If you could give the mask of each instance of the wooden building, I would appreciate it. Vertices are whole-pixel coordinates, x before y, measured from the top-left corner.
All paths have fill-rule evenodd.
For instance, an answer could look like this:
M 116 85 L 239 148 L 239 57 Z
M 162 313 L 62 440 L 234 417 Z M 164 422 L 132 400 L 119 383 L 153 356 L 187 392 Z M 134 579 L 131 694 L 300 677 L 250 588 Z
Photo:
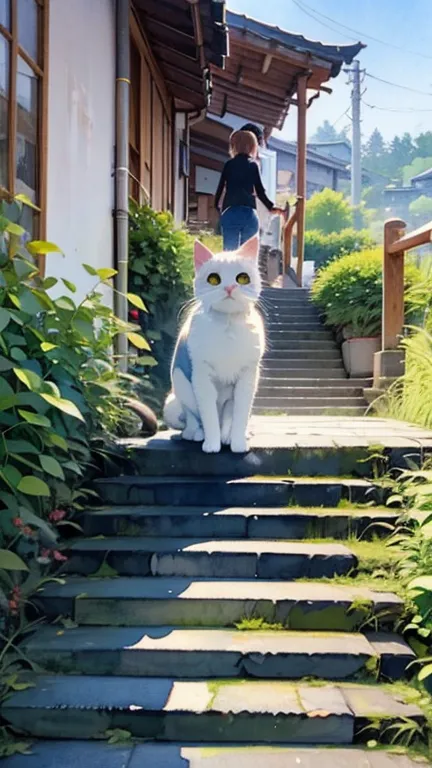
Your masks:
M 173 212 L 179 222 L 185 219 L 188 175 L 187 155 L 183 151 L 190 119 L 196 118 L 210 105 L 210 67 L 223 67 L 227 50 L 227 31 L 224 21 L 224 4 L 214 0 L 27 0 L 1 0 L 0 15 L 0 186 L 9 193 L 25 192 L 41 210 L 39 215 L 26 208 L 24 223 L 34 236 L 46 237 L 62 247 L 66 257 L 48 256 L 47 272 L 60 278 L 74 276 L 81 297 L 95 281 L 80 265 L 87 262 L 96 268 L 115 265 L 117 260 L 113 211 L 116 206 L 116 179 L 119 127 L 119 81 L 126 88 L 130 109 L 122 117 L 127 158 L 127 132 L 129 136 L 129 156 L 121 171 L 129 176 L 129 191 L 136 199 Z M 125 9 L 126 29 L 124 50 L 131 53 L 127 76 L 119 78 L 119 8 Z
M 307 110 L 322 93 L 331 93 L 328 82 L 338 75 L 344 64 L 350 64 L 364 46 L 361 42 L 353 45 L 327 45 L 238 14 L 227 11 L 226 18 L 229 30 L 230 52 L 224 69 L 212 68 L 212 97 L 209 116 L 223 117 L 229 113 L 264 126 L 266 137 L 270 135 L 273 128 L 282 128 L 290 108 L 295 107 L 297 111 L 297 141 L 296 184 L 297 204 L 294 211 L 289 232 L 297 227 L 298 277 L 301 283 L 304 234 L 304 207 L 306 195 L 306 122 Z M 207 158 L 207 167 L 210 171 L 219 169 L 223 152 L 226 160 L 226 132 L 210 124 L 204 129 L 197 124 L 192 130 L 192 166 L 200 146 Z M 191 188 L 191 198 L 194 194 L 194 168 L 192 167 Z M 198 206 L 205 212 L 205 202 L 196 200 Z M 210 141 L 204 146 L 207 137 Z

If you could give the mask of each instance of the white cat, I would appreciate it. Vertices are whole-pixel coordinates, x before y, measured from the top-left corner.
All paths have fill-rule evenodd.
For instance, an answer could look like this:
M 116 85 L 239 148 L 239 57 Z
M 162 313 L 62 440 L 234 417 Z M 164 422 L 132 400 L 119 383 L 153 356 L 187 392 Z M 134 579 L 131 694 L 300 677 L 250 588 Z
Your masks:
M 242 453 L 248 451 L 247 434 L 248 421 L 259 377 L 259 367 L 265 345 L 263 320 L 254 306 L 262 289 L 258 266 L 259 239 L 256 235 L 236 251 L 214 255 L 200 242 L 195 242 L 195 294 L 198 305 L 182 328 L 177 342 L 172 365 L 172 391 L 165 404 L 164 419 L 169 427 L 182 430 L 183 439 L 203 441 L 203 451 L 207 453 L 219 453 L 222 444 L 230 445 L 233 452 Z

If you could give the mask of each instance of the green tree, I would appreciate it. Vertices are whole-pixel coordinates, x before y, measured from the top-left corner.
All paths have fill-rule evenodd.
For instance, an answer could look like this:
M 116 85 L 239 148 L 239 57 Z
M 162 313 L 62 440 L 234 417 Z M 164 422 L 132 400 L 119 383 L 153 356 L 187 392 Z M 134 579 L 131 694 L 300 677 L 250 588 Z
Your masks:
M 370 136 L 363 148 L 363 155 L 364 159 L 374 161 L 380 158 L 385 154 L 386 150 L 386 146 L 382 135 L 377 128 L 375 129 Z
M 416 157 L 410 165 L 404 167 L 402 170 L 403 183 L 406 185 L 410 184 L 412 178 L 421 173 L 432 168 L 432 153 L 431 156 L 425 157 Z
M 412 202 L 409 206 L 409 211 L 411 215 L 417 219 L 419 224 L 424 222 L 425 223 L 432 219 L 432 198 L 425 195 L 422 195 L 416 200 Z
M 410 164 L 414 158 L 416 152 L 410 133 L 406 133 L 401 137 L 395 136 L 392 142 L 391 142 L 388 154 L 389 166 L 390 175 L 402 178 L 402 168 L 405 166 Z
M 428 131 L 418 135 L 415 140 L 416 148 L 415 154 L 421 158 L 432 157 L 432 131 Z
M 351 227 L 353 223 L 353 213 L 351 205 L 341 192 L 336 192 L 330 189 L 325 189 L 322 191 L 314 194 L 306 203 L 306 226 L 308 230 L 319 230 L 327 234 Z
M 347 129 L 343 129 L 339 133 L 334 127 L 328 120 L 324 120 L 323 124 L 317 128 L 316 132 L 310 139 L 311 142 L 325 142 L 347 140 Z

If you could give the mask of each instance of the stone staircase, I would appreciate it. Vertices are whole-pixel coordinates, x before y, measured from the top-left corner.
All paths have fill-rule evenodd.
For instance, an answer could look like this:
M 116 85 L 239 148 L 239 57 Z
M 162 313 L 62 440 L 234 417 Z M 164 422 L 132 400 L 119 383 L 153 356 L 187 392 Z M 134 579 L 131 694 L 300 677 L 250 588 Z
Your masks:
M 310 301 L 308 290 L 299 288 L 283 289 L 266 287 L 262 293 L 261 301 L 266 316 L 267 338 L 267 350 L 263 363 L 259 389 L 254 406 L 254 413 L 282 413 L 292 415 L 318 415 L 327 414 L 350 415 L 364 415 L 367 406 L 362 389 L 371 386 L 371 379 L 348 379 L 343 365 L 341 353 L 331 333 L 322 323 L 317 310 Z
M 71 621 L 43 626 L 22 644 L 22 650 L 45 671 L 33 676 L 34 687 L 11 696 L 2 707 L 3 720 L 36 740 L 30 757 L 18 756 L 5 761 L 6 768 L 91 768 L 286 768 L 313 768 L 320 763 L 325 768 L 415 768 L 409 757 L 365 749 L 370 740 L 389 741 L 389 727 L 410 722 L 424 724 L 424 716 L 397 681 L 403 679 L 414 654 L 393 628 L 404 609 L 402 599 L 354 578 L 362 556 L 384 531 L 378 523 L 395 521 L 395 511 L 373 505 L 374 490 L 352 451 L 338 457 L 348 477 L 325 477 L 329 461 L 325 451 L 315 453 L 314 477 L 281 477 L 253 474 L 270 461 L 266 446 L 243 457 L 202 455 L 200 447 L 173 440 L 168 432 L 155 439 L 126 443 L 125 474 L 97 482 L 102 505 L 83 514 L 84 536 L 70 545 L 65 584 L 47 584 L 38 600 L 49 620 L 68 616 Z M 302 461 L 297 449 L 279 447 L 277 463 L 289 466 Z M 112 733 L 145 741 L 109 747 L 105 742 Z M 362 555 L 355 548 L 362 536 Z

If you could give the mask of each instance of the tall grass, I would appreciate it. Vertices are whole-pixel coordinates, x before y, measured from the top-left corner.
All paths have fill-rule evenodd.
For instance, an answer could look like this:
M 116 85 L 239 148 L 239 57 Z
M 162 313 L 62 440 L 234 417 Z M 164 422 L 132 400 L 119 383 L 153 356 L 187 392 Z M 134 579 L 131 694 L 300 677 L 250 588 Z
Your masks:
M 432 336 L 425 328 L 411 328 L 411 335 L 403 339 L 400 346 L 405 350 L 406 358 L 406 367 L 404 376 L 400 377 L 374 405 L 374 409 L 381 415 L 418 424 L 432 429 Z

